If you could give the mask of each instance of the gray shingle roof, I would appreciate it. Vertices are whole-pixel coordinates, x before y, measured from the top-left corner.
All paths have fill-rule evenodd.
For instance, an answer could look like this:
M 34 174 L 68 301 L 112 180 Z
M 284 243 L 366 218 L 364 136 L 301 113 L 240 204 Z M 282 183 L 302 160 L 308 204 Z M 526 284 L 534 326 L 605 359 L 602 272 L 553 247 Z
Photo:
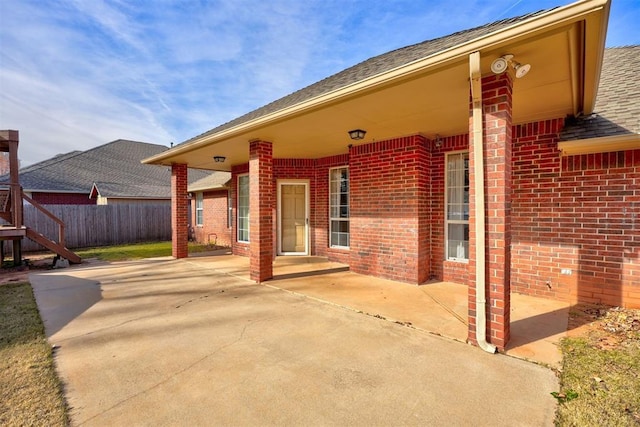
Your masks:
M 227 172 L 216 172 L 196 181 L 190 183 L 188 187 L 188 192 L 196 192 L 209 190 L 214 189 L 219 189 L 226 188 L 230 185 L 231 173 Z
M 320 96 L 421 59 L 484 36 L 547 12 L 553 9 L 548 9 L 517 17 L 505 19 L 471 29 L 405 47 L 371 58 L 264 106 L 181 143 L 186 144 L 206 136 L 212 135 L 259 118 Z
M 640 133 L 640 78 L 638 72 L 640 68 L 640 45 L 605 49 L 601 76 L 593 115 L 567 119 L 567 124 L 561 135 L 561 140 L 565 141 L 630 134 Z
M 24 168 L 20 170 L 20 183 L 25 191 L 89 193 L 95 182 L 101 195 L 107 197 L 152 198 L 170 198 L 171 173 L 168 167 L 142 164 L 140 160 L 164 152 L 168 148 L 160 145 L 120 139 L 89 150 L 66 153 Z M 189 181 L 195 181 L 209 175 L 212 172 L 189 169 Z

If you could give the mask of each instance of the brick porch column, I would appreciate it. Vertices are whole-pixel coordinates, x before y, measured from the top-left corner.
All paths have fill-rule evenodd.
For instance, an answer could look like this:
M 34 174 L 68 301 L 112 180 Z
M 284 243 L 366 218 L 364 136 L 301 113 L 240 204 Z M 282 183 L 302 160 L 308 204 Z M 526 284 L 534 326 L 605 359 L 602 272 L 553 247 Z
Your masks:
M 172 164 L 171 169 L 171 195 L 172 217 L 172 256 L 175 258 L 184 258 L 188 257 L 188 206 L 189 202 L 187 193 L 188 173 L 188 169 L 186 164 Z
M 512 97 L 513 77 L 508 73 L 483 77 L 482 82 L 483 118 L 483 148 L 485 183 L 484 182 L 485 196 L 486 269 L 487 323 L 487 340 L 493 344 L 500 350 L 504 349 L 510 337 L 510 295 L 511 231 L 510 227 L 512 174 L 511 152 L 512 134 Z M 470 116 L 470 136 L 469 140 L 470 158 L 469 166 L 470 174 L 470 258 L 468 267 L 469 305 L 469 341 L 476 343 L 475 327 L 476 303 L 475 250 L 476 244 L 474 211 L 475 207 L 473 146 L 477 142 L 473 139 L 471 111 Z
M 250 243 L 250 278 L 258 283 L 273 278 L 273 211 L 275 207 L 273 185 L 273 166 L 272 143 L 264 141 L 255 140 L 250 142 L 249 173 L 250 199 L 249 237 Z

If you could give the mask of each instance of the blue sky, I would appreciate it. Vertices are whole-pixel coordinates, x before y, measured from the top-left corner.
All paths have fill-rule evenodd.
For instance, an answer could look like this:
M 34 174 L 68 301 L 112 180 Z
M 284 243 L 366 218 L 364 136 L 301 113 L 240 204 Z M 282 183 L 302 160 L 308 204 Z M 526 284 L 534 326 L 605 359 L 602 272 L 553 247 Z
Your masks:
M 462 0 L 222 0 L 148 1 L 104 0 L 1 0 L 0 8 L 0 129 L 18 129 L 20 133 L 20 158 L 23 166 L 74 150 L 84 150 L 121 138 L 163 144 L 178 143 L 368 58 L 401 47 L 501 19 L 570 3 L 563 0 L 502 0 L 484 1 Z M 613 0 L 606 46 L 640 44 L 640 0 Z

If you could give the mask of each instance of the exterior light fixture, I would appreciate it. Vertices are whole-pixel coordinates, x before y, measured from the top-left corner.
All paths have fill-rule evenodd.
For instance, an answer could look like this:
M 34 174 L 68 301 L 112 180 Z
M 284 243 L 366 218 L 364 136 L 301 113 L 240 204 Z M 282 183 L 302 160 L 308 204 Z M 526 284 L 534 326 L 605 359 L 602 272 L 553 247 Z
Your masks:
M 435 139 L 434 144 L 436 148 L 441 148 L 442 144 L 442 140 L 439 134 L 436 134 L 436 135 Z
M 356 129 L 354 130 L 348 131 L 348 133 L 351 139 L 354 140 L 360 140 L 364 139 L 366 132 L 365 130 L 360 129 Z
M 226 159 L 226 157 L 225 156 L 214 156 L 213 158 L 216 163 L 224 163 Z
M 522 78 L 529 72 L 531 68 L 531 64 L 521 64 L 513 60 L 514 55 L 510 54 L 505 54 L 498 58 L 493 61 L 491 65 L 491 71 L 495 74 L 500 74 L 504 72 L 511 66 L 515 70 L 515 74 L 516 78 Z
M 513 69 L 514 67 L 515 71 L 516 78 L 521 78 L 525 76 L 529 71 L 531 69 L 531 65 L 529 64 L 522 64 L 515 62 L 513 64 Z

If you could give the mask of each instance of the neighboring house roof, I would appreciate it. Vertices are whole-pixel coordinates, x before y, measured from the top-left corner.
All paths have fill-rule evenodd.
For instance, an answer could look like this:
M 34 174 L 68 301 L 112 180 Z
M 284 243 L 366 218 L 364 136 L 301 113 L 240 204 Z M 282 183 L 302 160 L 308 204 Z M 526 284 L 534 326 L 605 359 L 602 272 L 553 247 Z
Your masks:
M 169 168 L 142 164 L 141 159 L 166 151 L 167 147 L 161 145 L 120 139 L 85 151 L 74 151 L 54 157 L 21 169 L 19 173 L 19 179 L 24 191 L 31 192 L 89 193 L 96 189 L 102 197 L 147 198 L 170 198 L 171 173 Z M 189 178 L 194 181 L 209 175 L 212 172 L 189 169 Z
M 233 120 L 183 142 L 177 146 L 194 141 L 206 136 L 215 134 L 242 124 L 320 96 L 380 74 L 406 65 L 429 56 L 472 40 L 479 38 L 546 12 L 553 9 L 548 9 L 512 18 L 502 20 L 442 37 L 426 41 L 398 49 L 369 59 L 266 105 Z
M 605 49 L 601 78 L 593 114 L 576 118 L 569 118 L 566 126 L 561 135 L 563 141 L 597 138 L 640 133 L 640 78 L 638 74 L 640 67 L 640 45 Z
M 191 183 L 188 187 L 188 192 L 199 192 L 208 190 L 229 188 L 230 185 L 231 173 L 227 172 L 215 172 L 211 174 Z

